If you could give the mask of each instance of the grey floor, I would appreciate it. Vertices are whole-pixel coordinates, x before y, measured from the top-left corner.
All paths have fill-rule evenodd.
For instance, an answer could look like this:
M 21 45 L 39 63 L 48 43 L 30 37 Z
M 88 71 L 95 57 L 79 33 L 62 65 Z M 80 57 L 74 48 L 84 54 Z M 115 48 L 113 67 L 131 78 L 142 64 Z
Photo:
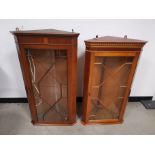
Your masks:
M 11 135 L 9 134 L 18 135 L 16 134 L 21 135 L 27 134 L 34 135 L 46 134 L 59 135 L 73 135 L 73 134 L 77 135 L 82 134 L 80 135 L 93 134 L 95 135 L 100 134 L 107 135 L 120 134 L 155 134 L 155 110 L 149 110 L 145 109 L 143 105 L 141 103 L 137 102 L 130 102 L 132 103 L 128 103 L 123 124 L 115 125 L 92 125 L 84 126 L 81 124 L 79 118 L 77 122 L 78 123 L 73 126 L 33 126 L 30 121 L 30 115 L 27 103 L 19 104 L 14 103 L 8 104 L 0 104 L 0 134 L 3 135 Z

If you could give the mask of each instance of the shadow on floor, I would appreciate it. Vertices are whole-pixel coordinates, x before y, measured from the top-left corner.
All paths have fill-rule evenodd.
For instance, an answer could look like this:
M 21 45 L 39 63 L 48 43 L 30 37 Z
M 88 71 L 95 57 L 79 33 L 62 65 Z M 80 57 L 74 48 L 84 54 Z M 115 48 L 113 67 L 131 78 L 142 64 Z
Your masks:
M 77 102 L 77 107 L 76 105 L 77 109 L 77 114 L 78 118 L 81 118 L 82 116 L 82 102 Z

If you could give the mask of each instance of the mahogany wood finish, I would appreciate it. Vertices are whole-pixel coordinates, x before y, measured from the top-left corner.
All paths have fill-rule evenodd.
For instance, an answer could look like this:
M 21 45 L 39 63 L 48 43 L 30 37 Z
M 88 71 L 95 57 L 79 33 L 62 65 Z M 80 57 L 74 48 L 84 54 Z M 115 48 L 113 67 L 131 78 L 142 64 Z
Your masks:
M 77 57 L 77 39 L 80 33 L 69 32 L 52 29 L 46 29 L 44 30 L 16 31 L 11 32 L 14 36 L 15 40 L 22 72 L 26 91 L 27 95 L 32 118 L 32 123 L 42 125 L 70 125 L 76 122 L 76 79 Z
M 133 39 L 128 39 L 126 35 L 124 38 L 107 36 L 103 37 L 98 37 L 85 41 L 86 47 L 85 65 L 84 84 L 83 114 L 82 119 L 82 123 L 87 124 L 115 124 L 123 122 L 123 117 L 128 98 L 130 91 L 131 84 L 133 79 L 139 56 L 142 50 L 142 49 L 146 42 L 144 41 Z

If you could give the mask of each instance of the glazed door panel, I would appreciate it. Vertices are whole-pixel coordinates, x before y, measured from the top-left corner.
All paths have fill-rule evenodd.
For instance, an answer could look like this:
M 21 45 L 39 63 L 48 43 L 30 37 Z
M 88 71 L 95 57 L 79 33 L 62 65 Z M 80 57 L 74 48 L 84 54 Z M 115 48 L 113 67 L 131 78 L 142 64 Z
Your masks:
M 134 58 L 135 57 L 127 56 L 95 56 L 94 59 L 92 66 L 92 76 L 90 90 L 89 103 L 88 121 L 93 121 L 98 120 L 102 121 L 115 119 L 119 119 L 119 117 L 122 105 L 125 98 L 126 91 L 128 86 L 128 82 L 129 76 Z
M 33 94 L 35 102 L 35 105 L 37 113 L 37 117 L 38 121 L 47 122 L 57 123 L 58 122 L 66 122 L 69 120 L 68 109 L 68 67 L 67 50 L 42 49 L 25 49 L 28 66 L 31 77 L 31 81 L 33 90 Z

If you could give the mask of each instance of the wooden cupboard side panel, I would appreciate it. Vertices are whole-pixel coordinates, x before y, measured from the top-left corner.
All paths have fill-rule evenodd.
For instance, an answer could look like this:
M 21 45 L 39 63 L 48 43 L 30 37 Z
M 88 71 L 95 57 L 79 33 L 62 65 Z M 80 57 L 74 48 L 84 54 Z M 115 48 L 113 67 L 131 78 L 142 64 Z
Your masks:
M 84 85 L 83 98 L 82 113 L 82 119 L 84 123 L 87 123 L 88 121 L 88 115 L 90 107 L 89 108 L 90 103 L 89 105 L 90 101 L 91 89 L 92 73 L 93 66 L 94 60 L 94 53 L 88 52 L 86 52 L 85 55 L 85 62 L 84 77 Z
M 21 63 L 23 76 L 25 87 L 26 92 L 28 99 L 29 106 L 32 118 L 32 121 L 33 123 L 37 121 L 38 120 L 37 115 L 37 113 L 35 105 L 35 101 L 33 95 L 33 91 L 31 90 L 33 90 L 31 82 L 31 77 L 28 66 L 28 62 L 26 56 L 25 48 L 21 45 L 19 45 L 19 50 Z
M 27 95 L 28 97 L 28 91 L 27 87 L 28 89 L 28 84 L 27 75 L 25 61 L 24 57 L 24 53 L 23 53 L 24 51 L 22 46 L 18 44 L 18 38 L 15 36 L 14 36 L 16 44 L 16 45 L 18 56 L 19 61 L 21 70 L 24 83 L 25 89 Z M 37 121 L 37 117 L 36 112 L 32 105 L 29 104 L 29 107 L 32 119 L 32 122 Z M 28 102 L 31 103 L 32 98 L 28 98 Z
M 77 87 L 77 39 L 76 37 L 72 39 L 72 47 L 70 53 L 72 54 L 71 67 L 71 75 L 70 72 L 68 76 L 71 76 L 71 79 L 69 80 L 72 80 L 72 85 L 70 86 L 72 90 L 72 94 L 70 94 L 71 99 L 72 97 L 72 102 L 70 104 L 72 105 L 72 109 L 71 111 L 72 113 L 71 122 L 74 123 L 76 122 L 76 95 L 77 89 L 76 91 Z
M 71 123 L 75 123 L 76 119 L 76 74 L 77 60 L 76 47 L 74 48 L 75 47 L 71 47 L 70 49 L 69 47 L 67 54 L 68 52 L 68 102 L 69 122 Z

